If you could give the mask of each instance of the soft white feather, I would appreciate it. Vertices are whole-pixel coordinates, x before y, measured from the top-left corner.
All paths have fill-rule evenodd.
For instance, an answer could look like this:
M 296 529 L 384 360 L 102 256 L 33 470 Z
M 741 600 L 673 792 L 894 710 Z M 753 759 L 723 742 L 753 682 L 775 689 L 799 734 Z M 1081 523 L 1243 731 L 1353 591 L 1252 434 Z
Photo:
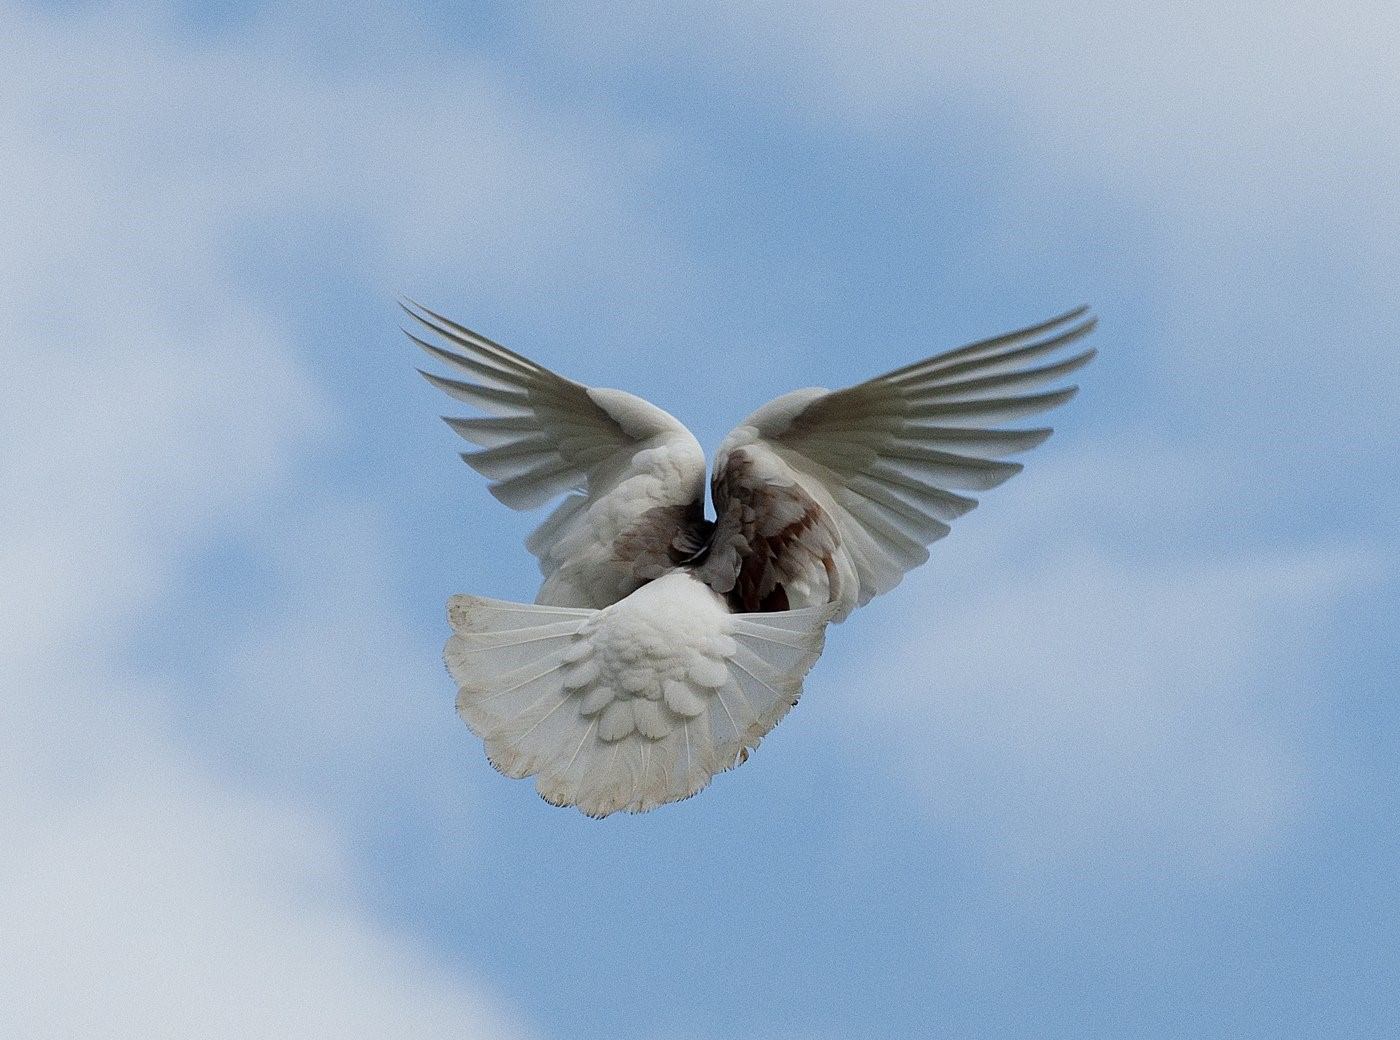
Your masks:
M 831 607 L 762 614 L 731 614 L 724 600 L 689 572 L 677 571 L 659 578 L 603 610 L 570 610 L 458 596 L 450 602 L 449 616 L 454 632 L 446 647 L 446 663 L 460 686 L 458 709 L 464 720 L 483 738 L 492 764 L 510 777 L 536 776 L 539 793 L 553 804 L 573 805 L 593 817 L 619 811 L 640 812 L 696 794 L 715 774 L 739 764 L 797 701 L 803 678 L 820 653 Z

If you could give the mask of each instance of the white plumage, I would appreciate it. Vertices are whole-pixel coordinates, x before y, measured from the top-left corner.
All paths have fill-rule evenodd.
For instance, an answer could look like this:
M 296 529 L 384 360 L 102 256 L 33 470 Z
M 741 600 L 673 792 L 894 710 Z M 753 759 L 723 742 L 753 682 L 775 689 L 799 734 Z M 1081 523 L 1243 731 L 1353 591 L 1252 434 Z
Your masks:
M 532 606 L 460 596 L 449 602 L 449 616 L 454 632 L 445 649 L 448 668 L 461 687 L 457 706 L 464 720 L 484 739 L 490 761 L 509 777 L 537 776 L 539 793 L 552 803 L 573 805 L 599 817 L 621 809 L 638 812 L 695 794 L 713 775 L 738 763 L 785 714 L 799 696 L 802 678 L 820 654 L 830 607 L 762 614 L 733 614 L 724 599 L 687 571 L 668 573 L 602 611 Z
M 449 604 L 448 668 L 460 688 L 457 708 L 503 774 L 536 777 L 541 796 L 599 817 L 620 810 L 639 812 L 695 794 L 716 773 L 740 763 L 798 699 L 803 679 L 820 654 L 826 625 L 894 586 L 977 500 L 962 493 L 994 488 L 1022 468 L 1006 457 L 1041 444 L 1051 430 L 1000 428 L 1065 403 L 1077 388 L 1045 389 L 1093 359 L 1093 350 L 1063 354 L 1095 326 L 1084 307 L 1031 327 L 952 350 L 843 390 L 807 389 L 786 394 L 747 417 L 719 446 L 711 488 L 716 519 L 704 517 L 705 457 L 694 437 L 674 418 L 633 394 L 577 384 L 423 307 L 404 310 L 453 350 L 408 333 L 415 342 L 469 380 L 423 374 L 435 385 L 486 415 L 446 421 L 477 448 L 462 458 L 490 480 L 492 494 L 513 509 L 530 509 L 563 498 L 526 541 L 545 578 L 534 606 L 457 595 Z

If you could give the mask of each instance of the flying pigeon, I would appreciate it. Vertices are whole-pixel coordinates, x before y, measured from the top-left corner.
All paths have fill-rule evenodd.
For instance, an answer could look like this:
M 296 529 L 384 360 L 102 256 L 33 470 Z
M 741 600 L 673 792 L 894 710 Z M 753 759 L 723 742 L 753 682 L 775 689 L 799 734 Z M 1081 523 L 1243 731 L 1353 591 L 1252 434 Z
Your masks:
M 462 379 L 422 372 L 432 384 L 481 413 L 445 421 L 476 448 L 461 455 L 507 507 L 526 511 L 560 500 L 524 544 L 539 562 L 544 581 L 533 606 L 460 594 L 449 601 L 445 663 L 460 689 L 456 707 L 499 771 L 513 778 L 534 776 L 541 797 L 599 818 L 617 811 L 638 813 L 695 795 L 718 773 L 740 764 L 797 701 L 804 677 L 822 652 L 826 626 L 895 586 L 977 501 L 961 492 L 993 489 L 1023 468 L 1006 457 L 1042 444 L 1052 430 L 1004 427 L 1068 402 L 1078 388 L 1056 384 L 1094 358 L 1095 350 L 1068 351 L 1096 325 L 1083 307 L 1030 327 L 951 350 L 841 390 L 800 389 L 779 397 L 743 420 L 720 444 L 710 484 L 715 519 L 705 513 L 706 458 L 696 438 L 672 416 L 633 394 L 576 383 L 419 304 L 401 306 L 428 338 L 405 330 L 413 341 Z

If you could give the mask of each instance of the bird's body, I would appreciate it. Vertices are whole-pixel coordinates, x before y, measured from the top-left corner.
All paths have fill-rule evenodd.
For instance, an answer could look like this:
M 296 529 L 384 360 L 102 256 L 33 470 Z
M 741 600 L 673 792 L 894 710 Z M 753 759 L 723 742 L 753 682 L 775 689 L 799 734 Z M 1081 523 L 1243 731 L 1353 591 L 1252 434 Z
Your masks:
M 795 702 L 804 677 L 821 652 L 826 625 L 894 586 L 976 501 L 960 492 L 993 488 L 1022 468 L 1004 457 L 1042 443 L 1051 430 L 1000 428 L 1068 401 L 1074 386 L 1035 393 L 1091 360 L 1092 350 L 1042 364 L 1093 329 L 1083 309 L 1023 330 L 950 351 L 843 390 L 805 389 L 782 396 L 749 416 L 720 444 L 710 485 L 716 519 L 705 516 L 706 457 L 693 436 L 671 416 L 633 394 L 577 384 L 429 310 L 404 309 L 455 350 L 409 335 L 471 381 L 425 374 L 432 383 L 487 415 L 446 420 L 478 449 L 462 457 L 492 482 L 492 493 L 511 508 L 532 509 L 563 498 L 526 542 L 545 578 L 534 606 L 461 596 L 450 601 L 447 664 L 460 687 L 458 712 L 484 740 L 492 762 L 509 776 L 534 776 L 544 798 L 594 814 L 644 810 L 694 794 L 717 772 L 739 763 Z

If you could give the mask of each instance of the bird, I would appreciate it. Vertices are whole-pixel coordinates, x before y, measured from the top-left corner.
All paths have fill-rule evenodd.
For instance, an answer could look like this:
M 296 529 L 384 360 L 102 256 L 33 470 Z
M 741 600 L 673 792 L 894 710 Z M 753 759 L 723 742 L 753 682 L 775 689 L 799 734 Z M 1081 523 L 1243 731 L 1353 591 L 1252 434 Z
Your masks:
M 978 501 L 967 494 L 996 488 L 1023 468 L 1009 457 L 1041 445 L 1052 429 L 1011 425 L 1065 404 L 1079 389 L 1063 381 L 1096 356 L 1080 344 L 1098 321 L 1084 306 L 1027 327 L 951 349 L 843 389 L 806 388 L 779 396 L 744 419 L 721 441 L 708 484 L 715 515 L 705 515 L 707 460 L 698 440 L 674 417 L 633 393 L 577 383 L 406 297 L 407 336 L 452 375 L 418 370 L 434 386 L 475 411 L 443 419 L 474 448 L 461 454 L 507 508 L 524 511 L 556 504 L 525 541 L 544 578 L 533 605 L 462 594 L 449 599 L 445 664 L 458 686 L 457 714 L 483 742 L 491 765 L 510 778 L 533 777 L 544 800 L 600 818 L 616 812 L 640 813 L 696 795 L 718 773 L 740 764 L 797 702 L 805 677 L 822 653 L 827 626 L 895 587 Z

